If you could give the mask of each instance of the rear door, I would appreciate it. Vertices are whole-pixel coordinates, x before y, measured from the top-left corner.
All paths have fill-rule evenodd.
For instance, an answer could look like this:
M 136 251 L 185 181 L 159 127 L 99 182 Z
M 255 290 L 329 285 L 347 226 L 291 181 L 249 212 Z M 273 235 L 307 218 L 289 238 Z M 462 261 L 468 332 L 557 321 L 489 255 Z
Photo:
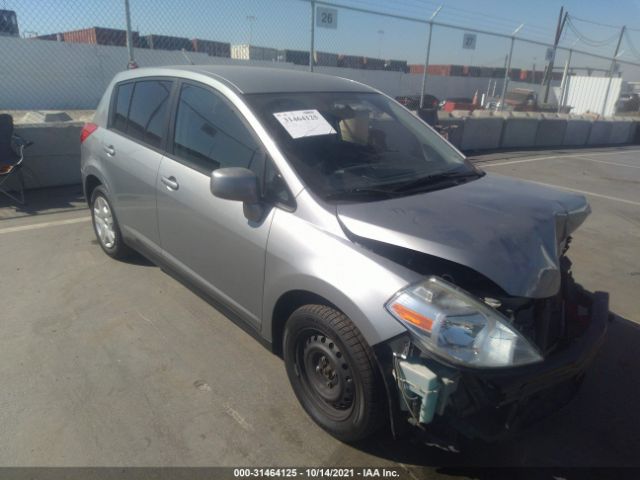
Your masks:
M 242 202 L 224 200 L 213 196 L 210 191 L 210 177 L 213 170 L 224 167 L 243 167 L 252 169 L 260 174 L 265 156 L 259 141 L 236 108 L 220 93 L 202 84 L 180 82 L 176 110 L 173 117 L 167 156 L 163 158 L 158 178 L 158 213 L 160 236 L 163 250 L 168 263 L 209 294 L 221 300 L 243 318 L 256 326 L 260 323 L 266 243 L 273 212 L 269 211 L 260 222 L 249 222 L 243 214 Z
M 117 85 L 114 94 L 108 128 L 102 135 L 102 154 L 107 173 L 111 198 L 114 204 L 114 208 L 124 236 L 129 240 L 138 241 L 146 247 L 159 251 L 159 239 L 156 204 L 156 180 L 167 136 L 171 94 L 174 82 L 166 78 L 144 78 L 139 80 L 126 82 Z

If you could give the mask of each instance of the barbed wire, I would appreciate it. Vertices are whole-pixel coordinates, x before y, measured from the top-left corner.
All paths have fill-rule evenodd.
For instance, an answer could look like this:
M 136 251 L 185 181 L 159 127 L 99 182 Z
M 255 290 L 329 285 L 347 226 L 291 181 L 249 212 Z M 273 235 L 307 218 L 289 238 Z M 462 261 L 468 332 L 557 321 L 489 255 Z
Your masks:
M 618 37 L 618 33 L 614 34 L 611 38 L 596 40 L 588 37 L 582 33 L 578 29 L 573 22 L 571 15 L 567 15 L 567 24 L 574 34 L 584 43 L 590 46 L 595 47 L 602 47 L 611 44 L 616 41 Z

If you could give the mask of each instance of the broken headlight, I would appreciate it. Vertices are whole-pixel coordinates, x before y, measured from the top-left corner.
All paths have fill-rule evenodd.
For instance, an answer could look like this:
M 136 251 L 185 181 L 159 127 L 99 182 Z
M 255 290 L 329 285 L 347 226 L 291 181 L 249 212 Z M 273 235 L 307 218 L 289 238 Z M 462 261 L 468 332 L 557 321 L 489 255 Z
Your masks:
M 397 293 L 385 306 L 392 315 L 409 329 L 418 344 L 434 354 L 455 363 L 478 368 L 516 366 L 537 362 L 543 359 L 537 348 L 512 327 L 503 315 L 463 290 L 437 277 L 431 277 L 423 282 L 406 288 Z

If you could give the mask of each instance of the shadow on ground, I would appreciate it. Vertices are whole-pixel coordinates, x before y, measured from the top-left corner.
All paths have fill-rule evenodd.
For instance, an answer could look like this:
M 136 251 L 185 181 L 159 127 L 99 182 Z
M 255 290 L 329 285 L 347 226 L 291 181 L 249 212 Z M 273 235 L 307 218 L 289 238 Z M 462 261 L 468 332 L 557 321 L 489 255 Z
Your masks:
M 0 195 L 0 220 L 7 219 L 57 213 L 65 211 L 76 210 L 87 208 L 86 202 L 83 195 L 82 186 L 78 185 L 50 188 L 27 190 L 25 194 L 26 205 L 20 205 L 14 201 L 3 195 Z
M 437 467 L 439 473 L 457 476 L 470 476 L 474 478 L 496 478 L 494 473 L 480 470 L 474 473 L 474 468 L 497 467 L 640 467 L 640 416 L 637 411 L 640 404 L 640 362 L 638 358 L 640 343 L 640 326 L 617 315 L 609 327 L 604 345 L 588 371 L 582 390 L 569 405 L 509 441 L 492 444 L 476 444 L 470 449 L 458 454 L 446 452 L 426 446 L 416 438 L 407 438 L 395 441 L 388 436 L 375 439 L 358 447 L 372 454 L 414 467 L 426 466 Z

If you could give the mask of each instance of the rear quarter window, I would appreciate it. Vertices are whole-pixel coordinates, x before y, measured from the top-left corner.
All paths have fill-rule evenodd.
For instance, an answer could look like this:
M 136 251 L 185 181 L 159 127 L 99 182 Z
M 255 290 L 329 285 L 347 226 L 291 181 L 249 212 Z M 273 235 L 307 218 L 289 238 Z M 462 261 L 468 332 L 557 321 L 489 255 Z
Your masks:
M 155 147 L 160 147 L 166 130 L 172 81 L 165 81 L 149 80 L 151 81 L 136 81 L 129 110 L 127 132 L 129 136 L 142 142 Z
M 128 112 L 134 85 L 133 83 L 128 83 L 124 84 L 121 84 L 116 87 L 115 92 L 116 99 L 114 103 L 114 109 L 111 126 L 114 129 L 125 133 L 127 129 Z

